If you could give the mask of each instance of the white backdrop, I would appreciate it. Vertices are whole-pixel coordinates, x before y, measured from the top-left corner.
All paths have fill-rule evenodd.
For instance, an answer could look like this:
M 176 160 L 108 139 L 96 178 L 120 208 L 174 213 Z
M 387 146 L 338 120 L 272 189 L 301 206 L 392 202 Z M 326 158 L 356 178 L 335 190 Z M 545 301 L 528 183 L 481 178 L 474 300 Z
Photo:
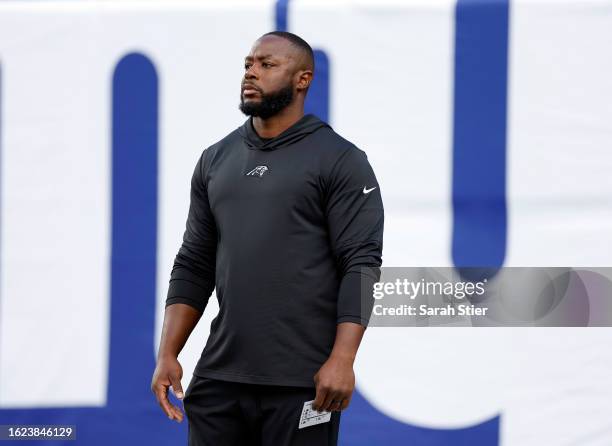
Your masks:
M 182 236 L 187 212 L 190 175 L 201 151 L 244 122 L 237 107 L 243 59 L 256 37 L 274 28 L 274 1 L 47 2 L 0 2 L 0 235 L 0 409 L 106 405 L 108 367 L 111 179 L 111 79 L 116 63 L 129 52 L 140 51 L 153 62 L 159 77 L 159 177 L 156 335 L 151 345 L 153 355 L 158 342 L 169 273 Z M 392 2 L 294 0 L 289 4 L 288 27 L 330 58 L 330 122 L 334 129 L 366 151 L 380 182 L 386 212 L 383 266 L 451 266 L 453 94 L 455 2 L 450 0 Z M 612 1 L 513 0 L 510 8 L 508 88 L 507 173 L 508 239 L 505 266 L 608 266 L 612 265 L 612 57 Z M 500 445 L 610 445 L 612 436 L 612 328 L 471 329 L 373 328 L 368 330 L 356 364 L 358 388 L 377 411 L 404 423 L 437 429 L 467 427 L 500 415 Z M 187 386 L 218 307 L 213 298 L 181 356 Z

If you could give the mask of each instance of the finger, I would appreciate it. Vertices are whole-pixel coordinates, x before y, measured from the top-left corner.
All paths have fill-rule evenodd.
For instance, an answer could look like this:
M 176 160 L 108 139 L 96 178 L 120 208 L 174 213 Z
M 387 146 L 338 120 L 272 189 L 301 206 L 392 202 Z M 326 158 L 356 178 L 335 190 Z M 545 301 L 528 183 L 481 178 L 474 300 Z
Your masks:
M 166 394 L 166 399 L 168 406 L 171 411 L 171 415 L 172 415 L 170 418 L 175 420 L 179 422 L 181 422 L 183 418 L 183 413 L 179 407 L 178 407 L 170 401 Z
M 183 413 L 176 406 L 171 403 L 169 403 L 170 407 L 170 409 L 172 412 L 172 416 L 168 418 L 176 421 L 180 423 L 182 421 L 183 417 Z
M 164 412 L 168 418 L 173 419 L 174 412 L 169 401 L 167 397 L 167 386 L 161 385 L 156 386 L 155 394 L 158 402 Z
M 312 404 L 312 408 L 317 411 L 322 411 L 322 406 L 325 399 L 327 395 L 328 391 L 326 387 L 318 385 L 316 391 L 316 396 L 314 401 Z
M 177 398 L 181 400 L 182 399 L 184 394 L 182 388 L 181 381 L 175 376 L 169 376 L 173 392 Z
M 342 411 L 346 409 L 349 406 L 350 402 L 350 398 L 346 398 L 344 399 L 343 400 L 340 409 L 340 411 Z
M 183 418 L 183 414 L 181 410 L 176 406 L 170 402 L 168 400 L 168 407 L 170 411 L 171 415 L 168 417 L 180 423 L 181 422 Z
M 322 405 L 324 411 L 331 411 L 331 406 L 332 406 L 336 405 L 331 401 L 336 401 L 342 398 L 341 397 L 337 392 L 328 392 L 324 401 Z
M 174 406 L 173 405 L 174 412 L 175 410 L 175 415 L 174 419 L 178 422 L 181 423 L 183 419 L 183 412 L 178 407 Z
M 334 411 L 339 412 L 341 409 L 344 399 L 342 399 L 341 396 L 338 400 L 334 400 L 334 401 L 331 405 L 331 410 Z

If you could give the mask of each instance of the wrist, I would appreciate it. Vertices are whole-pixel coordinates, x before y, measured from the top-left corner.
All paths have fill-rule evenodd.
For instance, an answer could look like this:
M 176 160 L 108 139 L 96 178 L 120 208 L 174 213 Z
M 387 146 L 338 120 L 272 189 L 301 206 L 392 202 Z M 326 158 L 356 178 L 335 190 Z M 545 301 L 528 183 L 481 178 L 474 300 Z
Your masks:
M 158 355 L 157 361 L 159 362 L 166 361 L 171 360 L 169 361 L 174 361 L 178 359 L 178 354 L 176 354 L 169 352 L 160 352 Z
M 354 363 L 356 356 L 353 352 L 340 351 L 336 350 L 332 350 L 332 352 L 330 356 L 330 358 L 341 362 L 346 363 L 352 366 Z

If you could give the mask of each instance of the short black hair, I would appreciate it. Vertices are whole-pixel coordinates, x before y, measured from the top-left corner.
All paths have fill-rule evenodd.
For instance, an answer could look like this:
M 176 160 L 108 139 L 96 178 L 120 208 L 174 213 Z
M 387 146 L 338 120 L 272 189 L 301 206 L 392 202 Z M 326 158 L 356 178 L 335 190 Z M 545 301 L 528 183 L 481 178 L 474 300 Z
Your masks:
M 287 40 L 292 44 L 298 48 L 306 57 L 307 64 L 311 66 L 313 73 L 315 68 L 314 61 L 314 53 L 310 45 L 303 39 L 297 35 L 289 32 L 283 31 L 274 31 L 266 33 L 262 37 L 270 35 L 278 36 Z

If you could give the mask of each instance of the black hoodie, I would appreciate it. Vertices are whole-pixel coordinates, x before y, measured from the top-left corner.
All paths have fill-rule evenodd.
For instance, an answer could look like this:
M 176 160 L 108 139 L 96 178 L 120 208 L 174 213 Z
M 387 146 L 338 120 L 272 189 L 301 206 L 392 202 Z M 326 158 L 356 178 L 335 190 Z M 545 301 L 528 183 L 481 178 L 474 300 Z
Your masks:
M 251 118 L 220 141 L 204 150 L 195 168 L 191 182 L 191 200 L 184 237 L 172 270 L 166 306 L 183 302 L 203 312 L 215 286 L 220 309 L 210 328 L 210 335 L 194 374 L 209 378 L 249 383 L 315 387 L 313 377 L 331 353 L 338 323 L 351 322 L 367 326 L 371 307 L 362 309 L 361 286 L 371 290 L 371 284 L 379 279 L 383 239 L 383 206 L 378 182 L 364 152 L 340 136 L 328 125 L 313 115 L 307 114 L 275 138 L 262 140 L 254 130 Z

